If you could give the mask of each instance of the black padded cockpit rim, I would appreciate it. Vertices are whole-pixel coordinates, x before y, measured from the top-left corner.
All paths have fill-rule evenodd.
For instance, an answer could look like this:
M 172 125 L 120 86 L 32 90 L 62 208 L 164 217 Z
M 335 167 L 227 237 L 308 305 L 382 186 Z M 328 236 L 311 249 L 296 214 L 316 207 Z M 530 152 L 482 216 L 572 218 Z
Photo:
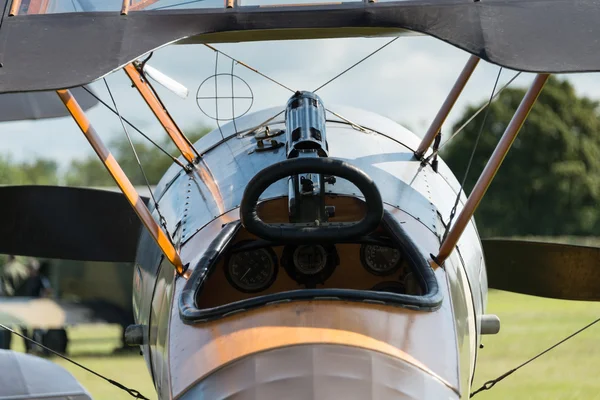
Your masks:
M 383 227 L 390 236 L 392 241 L 400 246 L 408 262 L 415 267 L 414 271 L 421 286 L 424 290 L 424 294 L 419 296 L 367 290 L 339 289 L 302 289 L 260 296 L 207 309 L 199 309 L 196 304 L 196 300 L 200 294 L 204 284 L 213 271 L 220 257 L 225 251 L 241 227 L 240 221 L 235 221 L 224 226 L 222 230 L 213 241 L 197 264 L 191 276 L 187 281 L 179 299 L 179 308 L 180 316 L 185 323 L 195 323 L 206 322 L 225 317 L 232 314 L 272 304 L 311 300 L 344 301 L 352 301 L 396 306 L 421 311 L 434 311 L 440 308 L 443 299 L 435 274 L 429 263 L 414 242 L 391 213 L 385 210 L 382 222 Z

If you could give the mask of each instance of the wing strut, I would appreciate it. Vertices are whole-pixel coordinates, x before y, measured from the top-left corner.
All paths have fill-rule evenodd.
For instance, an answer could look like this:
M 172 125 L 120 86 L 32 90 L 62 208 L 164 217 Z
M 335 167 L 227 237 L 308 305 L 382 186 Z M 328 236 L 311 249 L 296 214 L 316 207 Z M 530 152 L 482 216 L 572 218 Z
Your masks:
M 415 154 L 418 159 L 422 159 L 428 148 L 430 147 L 462 91 L 468 82 L 480 59 L 476 55 L 471 55 L 443 104 L 427 131 L 418 148 L 415 152 Z
M 137 66 L 131 63 L 124 67 L 125 72 L 131 80 L 133 84 L 144 99 L 167 133 L 185 158 L 192 165 L 196 157 L 196 153 L 189 141 L 180 130 L 160 101 L 150 85 L 141 72 L 141 66 Z
M 534 81 L 522 100 L 494 151 L 484 169 L 450 231 L 445 239 L 442 243 L 438 254 L 434 261 L 440 266 L 450 254 L 458 241 L 493 179 L 516 137 L 520 129 L 549 77 L 549 74 L 537 74 Z
M 184 274 L 184 268 L 178 253 L 168 237 L 155 220 L 139 195 L 116 160 L 101 140 L 77 102 L 69 90 L 57 90 L 58 95 L 87 139 L 90 143 L 104 165 L 112 176 L 142 222 L 170 262 L 174 265 L 179 274 Z
M 22 0 L 13 0 L 9 11 L 9 16 L 13 16 L 17 15 L 20 9 L 21 1 Z

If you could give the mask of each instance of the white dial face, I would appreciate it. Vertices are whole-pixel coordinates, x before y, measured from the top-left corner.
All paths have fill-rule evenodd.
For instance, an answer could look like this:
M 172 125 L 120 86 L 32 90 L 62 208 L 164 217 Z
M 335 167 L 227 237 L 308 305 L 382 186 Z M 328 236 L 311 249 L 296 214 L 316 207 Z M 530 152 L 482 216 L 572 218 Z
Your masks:
M 327 266 L 327 251 L 320 245 L 303 245 L 296 248 L 293 255 L 293 261 L 296 269 L 303 274 L 308 275 L 313 275 L 322 271 Z
M 378 275 L 386 275 L 394 272 L 398 269 L 401 258 L 400 250 L 390 247 L 375 245 L 366 245 L 363 250 L 364 263 L 367 269 L 371 272 Z

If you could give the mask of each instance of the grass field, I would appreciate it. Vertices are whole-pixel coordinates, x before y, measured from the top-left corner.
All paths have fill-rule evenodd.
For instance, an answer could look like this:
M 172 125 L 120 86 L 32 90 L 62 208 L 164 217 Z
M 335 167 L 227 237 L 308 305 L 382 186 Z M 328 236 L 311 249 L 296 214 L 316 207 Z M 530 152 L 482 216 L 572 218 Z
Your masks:
M 494 378 L 513 368 L 592 321 L 600 317 L 600 303 L 574 302 L 551 300 L 492 291 L 489 297 L 489 312 L 497 314 L 503 320 L 500 335 L 484 337 L 484 349 L 480 350 L 474 388 L 488 380 Z M 599 323 L 518 371 L 498 384 L 490 391 L 481 393 L 474 398 L 481 400 L 502 399 L 600 399 L 600 327 Z M 118 345 L 119 328 L 107 327 L 83 327 L 70 330 L 70 336 L 75 339 L 70 343 L 70 353 L 75 360 L 90 368 L 139 391 L 151 399 L 156 398 L 143 358 L 137 354 L 125 355 L 110 355 L 111 350 Z M 127 394 L 96 377 L 63 360 L 55 360 L 71 371 L 96 399 L 125 399 L 130 398 Z M 15 349 L 22 349 L 22 341 L 18 339 L 13 341 Z M 89 340 L 98 338 L 103 340 Z

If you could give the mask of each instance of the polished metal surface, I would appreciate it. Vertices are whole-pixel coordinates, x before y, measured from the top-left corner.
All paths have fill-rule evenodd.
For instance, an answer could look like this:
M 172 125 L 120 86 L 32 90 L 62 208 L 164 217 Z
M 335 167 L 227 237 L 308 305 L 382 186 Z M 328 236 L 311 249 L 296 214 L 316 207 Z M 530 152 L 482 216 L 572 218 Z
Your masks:
M 345 399 L 352 400 L 388 400 L 459 399 L 458 394 L 444 382 L 422 366 L 411 363 L 410 359 L 404 359 L 357 347 L 341 345 L 321 344 L 307 344 L 280 348 L 252 354 L 233 362 L 218 370 L 191 387 L 180 399 L 201 399 L 222 400 L 226 399 L 249 400 L 297 400 Z
M 166 220 L 169 233 L 177 238 L 183 262 L 193 267 L 223 223 L 238 218 L 238 209 L 246 184 L 262 169 L 287 158 L 285 146 L 258 152 L 254 129 L 272 117 L 267 124 L 271 131 L 285 128 L 282 107 L 250 114 L 227 125 L 206 135 L 195 145 L 203 158 L 192 173 L 184 173 L 177 165 L 170 169 L 156 188 L 160 209 Z M 329 156 L 345 160 L 365 171 L 377 184 L 387 209 L 402 223 L 424 255 L 435 254 L 460 185 L 444 163 L 440 161 L 438 174 L 428 165 L 423 165 L 413 156 L 420 138 L 390 120 L 373 114 L 342 107 L 328 107 L 343 117 L 329 116 L 326 125 Z M 475 316 L 484 312 L 485 290 L 479 283 L 486 278 L 475 224 L 470 222 L 458 244 L 459 252 L 454 252 L 448 260 L 445 270 L 436 268 L 435 272 L 447 300 L 452 293 L 452 302 L 445 300 L 438 311 L 414 318 L 407 314 L 388 311 L 380 315 L 368 310 L 369 318 L 385 317 L 387 322 L 392 314 L 398 322 L 380 329 L 369 326 L 349 326 L 345 329 L 377 339 L 406 352 L 429 367 L 463 394 L 468 393 L 469 381 L 473 373 L 479 336 Z M 161 335 L 150 329 L 150 339 L 154 342 L 152 354 L 155 378 L 166 379 L 160 375 L 168 362 L 171 370 L 171 395 L 176 397 L 201 377 L 229 362 L 229 357 L 241 357 L 250 347 L 240 345 L 255 339 L 249 328 L 257 326 L 255 321 L 241 318 L 244 313 L 237 314 L 246 328 L 228 317 L 216 323 L 187 324 L 173 310 L 170 314 L 168 346 L 161 343 Z M 326 191 L 331 194 L 361 196 L 356 187 L 343 179 L 337 179 L 335 184 L 325 184 Z M 287 197 L 289 190 L 287 179 L 282 179 L 263 192 L 262 199 Z M 164 297 L 154 294 L 152 317 L 165 321 Z M 268 307 L 260 318 L 273 318 L 273 324 L 283 315 L 281 310 Z M 185 280 L 181 278 L 175 283 L 174 296 L 178 298 Z M 227 339 L 232 351 L 222 352 L 220 341 Z M 324 314 L 326 305 L 320 305 L 314 316 Z M 324 320 L 313 328 L 331 328 Z M 389 330 L 405 333 L 390 339 Z M 224 329 L 238 336 L 222 338 Z M 262 343 L 265 351 L 276 346 L 272 343 Z M 164 282 L 155 287 L 165 294 Z M 344 116 L 352 116 L 353 125 L 345 121 Z M 436 334 L 424 341 L 425 332 Z M 453 333 L 438 336 L 443 324 L 443 331 Z M 290 324 L 303 324 L 291 318 Z M 297 345 L 305 343 L 299 337 Z M 203 350 L 192 353 L 191 348 Z M 163 379 L 162 392 L 167 383 Z
M 249 180 L 266 166 L 286 159 L 286 152 L 284 148 L 260 152 L 251 152 L 256 146 L 256 140 L 253 135 L 235 135 L 233 123 L 222 127 L 224 137 L 230 139 L 222 141 L 219 131 L 213 131 L 199 141 L 196 146 L 199 152 L 204 153 L 203 161 L 199 167 L 207 170 L 212 179 L 203 179 L 197 174 L 180 174 L 166 190 L 167 184 L 177 172 L 173 169 L 157 187 L 157 193 L 162 196 L 160 208 L 167 221 L 168 229 L 172 236 L 179 221 L 183 225 L 182 238 L 183 242 L 213 219 L 227 211 L 239 206 L 245 188 Z M 377 184 L 385 203 L 408 212 L 437 235 L 436 205 L 431 194 L 431 181 L 435 174 L 429 166 L 421 166 L 405 143 L 409 146 L 418 144 L 419 138 L 397 124 L 392 128 L 386 119 L 379 120 L 352 114 L 354 122 L 383 133 L 361 131 L 341 122 L 327 122 L 327 134 L 330 156 L 346 160 L 366 172 Z M 343 179 L 337 179 L 336 184 L 325 184 L 326 193 L 361 196 L 356 187 Z M 276 109 L 274 113 L 262 111 L 260 117 L 250 115 L 235 123 L 239 132 L 253 128 L 277 113 Z M 287 196 L 289 192 L 286 178 L 274 184 L 262 194 L 262 199 Z M 270 129 L 285 129 L 283 123 L 270 123 Z M 215 198 L 214 191 L 209 190 L 213 183 L 217 188 L 221 199 Z M 186 210 L 185 203 L 193 204 L 195 208 Z M 219 147 L 213 145 L 221 141 Z
M 298 92 L 288 100 L 285 114 L 286 126 L 287 152 L 287 158 L 299 157 L 302 150 L 312 150 L 318 152 L 319 156 L 327 156 L 326 121 L 325 109 L 321 99 L 315 94 L 308 92 Z
M 339 117 L 347 118 L 369 131 L 377 131 L 382 133 L 405 146 L 407 150 L 415 151 L 420 142 L 420 138 L 402 126 L 390 119 L 372 112 L 351 107 L 336 105 L 328 105 L 328 109 L 332 111 L 327 113 L 327 121 L 341 123 L 348 126 L 352 124 Z M 236 119 L 236 124 L 230 123 L 221 126 L 221 130 L 215 129 L 194 144 L 200 154 L 204 154 L 220 143 L 236 135 L 241 136 L 255 130 L 259 133 L 265 130 L 257 129 L 262 126 L 273 126 L 284 123 L 285 119 L 284 114 L 286 108 L 282 105 L 254 112 Z M 177 176 L 185 174 L 179 166 L 173 165 L 165 174 L 157 186 L 154 193 L 157 198 L 161 197 L 167 188 Z M 182 156 L 178 160 L 183 161 Z
M 469 321 L 468 306 L 468 297 L 457 297 L 456 301 L 449 301 L 449 282 L 456 280 L 439 267 L 435 272 L 444 300 L 440 308 L 433 312 L 422 312 L 396 307 L 328 300 L 273 304 L 246 312 L 239 312 L 215 321 L 200 323 L 187 323 L 181 319 L 177 310 L 172 312 L 169 337 L 169 360 L 172 373 L 172 393 L 175 398 L 200 378 L 236 359 L 253 352 L 266 350 L 290 344 L 299 345 L 318 342 L 348 344 L 355 341 L 363 346 L 372 346 L 386 352 L 402 351 L 429 368 L 437 375 L 464 393 L 468 393 L 468 373 L 471 365 L 468 361 L 472 356 L 474 340 L 467 335 L 475 328 Z M 194 268 L 224 223 L 238 219 L 237 209 L 211 222 L 182 247 L 182 259 Z M 439 239 L 429 229 L 406 213 L 394 208 L 387 208 L 410 235 L 423 255 L 428 255 L 439 247 Z M 175 281 L 175 299 L 179 298 L 187 281 L 180 278 Z M 465 353 L 467 373 L 460 375 L 458 342 L 465 345 L 460 347 L 460 360 Z M 450 258 L 448 264 L 455 270 L 463 267 L 454 264 L 458 258 Z M 455 310 L 466 310 L 456 314 L 457 322 L 454 318 Z

